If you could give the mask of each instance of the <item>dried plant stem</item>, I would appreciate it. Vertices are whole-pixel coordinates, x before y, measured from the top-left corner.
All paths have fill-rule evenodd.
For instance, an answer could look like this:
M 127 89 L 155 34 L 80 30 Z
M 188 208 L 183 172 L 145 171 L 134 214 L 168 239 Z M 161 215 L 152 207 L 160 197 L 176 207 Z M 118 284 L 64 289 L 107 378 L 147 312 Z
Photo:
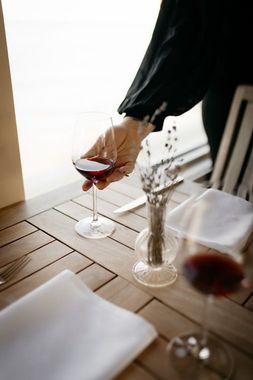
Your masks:
M 162 207 L 155 205 L 149 205 L 149 217 L 150 227 L 149 225 L 150 232 L 148 240 L 148 257 L 147 257 L 149 265 L 154 266 L 159 266 L 163 264 L 163 258 L 164 236 L 164 215 L 165 211 Z

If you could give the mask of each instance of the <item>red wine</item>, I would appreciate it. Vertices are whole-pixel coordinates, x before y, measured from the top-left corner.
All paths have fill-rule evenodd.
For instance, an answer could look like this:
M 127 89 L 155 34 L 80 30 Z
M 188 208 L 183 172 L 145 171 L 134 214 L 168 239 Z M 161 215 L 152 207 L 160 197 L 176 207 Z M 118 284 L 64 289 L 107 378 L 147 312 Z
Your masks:
M 185 262 L 183 268 L 183 273 L 186 278 L 195 288 L 203 293 L 208 294 L 217 295 L 215 296 L 227 295 L 236 291 L 239 289 L 244 278 L 243 271 L 240 265 L 227 255 L 210 253 L 202 253 L 188 258 Z
M 94 182 L 105 179 L 108 175 L 112 172 L 114 165 L 113 161 L 109 159 L 98 157 L 92 157 L 90 158 L 78 159 L 74 164 L 74 165 L 78 172 L 84 176 L 86 178 Z

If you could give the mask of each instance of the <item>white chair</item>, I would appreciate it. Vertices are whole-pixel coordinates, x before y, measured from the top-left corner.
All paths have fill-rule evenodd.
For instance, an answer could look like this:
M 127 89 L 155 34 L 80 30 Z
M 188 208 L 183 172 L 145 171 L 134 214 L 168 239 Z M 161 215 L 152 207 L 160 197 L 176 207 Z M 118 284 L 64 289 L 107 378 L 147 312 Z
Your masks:
M 253 152 L 252 148 L 253 134 L 253 86 L 243 85 L 239 85 L 234 96 L 217 157 L 210 181 L 211 187 L 220 189 L 226 192 L 234 193 L 252 202 L 253 202 Z

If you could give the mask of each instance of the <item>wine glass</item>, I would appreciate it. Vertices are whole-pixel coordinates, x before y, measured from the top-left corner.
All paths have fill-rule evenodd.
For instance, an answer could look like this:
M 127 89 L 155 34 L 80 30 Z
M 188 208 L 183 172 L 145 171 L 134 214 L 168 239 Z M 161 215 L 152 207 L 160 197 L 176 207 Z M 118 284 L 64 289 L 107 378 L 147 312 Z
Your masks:
M 195 207 L 198 200 L 197 196 L 190 201 L 186 210 L 180 221 L 181 226 L 184 233 L 180 237 L 177 267 L 188 283 L 198 291 L 204 295 L 204 305 L 201 329 L 198 331 L 187 333 L 177 336 L 170 341 L 167 348 L 171 365 L 175 368 L 182 379 L 206 380 L 211 379 L 230 379 L 233 373 L 234 365 L 234 361 L 233 356 L 228 347 L 224 345 L 221 341 L 209 335 L 208 330 L 207 323 L 210 305 L 215 297 L 227 296 L 237 291 L 243 287 L 248 287 L 250 277 L 249 268 L 251 271 L 249 260 L 250 256 L 244 252 L 237 250 L 227 252 L 225 248 L 223 252 L 203 246 L 197 242 L 197 238 L 203 231 L 203 226 L 211 225 L 208 216 L 213 205 L 209 202 L 202 201 L 201 207 Z
M 114 137 L 114 130 L 111 116 L 103 112 L 83 112 L 78 115 L 74 129 L 72 152 L 72 161 L 77 171 L 84 177 L 92 182 L 93 194 L 93 213 L 92 217 L 88 217 L 81 220 L 75 225 L 75 229 L 78 234 L 84 237 L 94 239 L 103 238 L 112 234 L 115 228 L 115 223 L 111 220 L 104 217 L 98 216 L 97 209 L 97 202 L 96 183 L 105 179 L 113 170 L 116 161 L 117 153 Z

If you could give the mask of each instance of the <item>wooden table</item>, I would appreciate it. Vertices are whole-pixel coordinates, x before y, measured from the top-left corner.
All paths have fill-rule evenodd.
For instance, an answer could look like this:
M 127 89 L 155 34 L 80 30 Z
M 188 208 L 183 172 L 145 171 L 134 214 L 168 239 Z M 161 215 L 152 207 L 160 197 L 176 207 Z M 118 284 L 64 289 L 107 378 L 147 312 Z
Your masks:
M 108 189 L 98 192 L 99 201 L 98 205 L 99 213 L 116 221 L 117 229 L 111 237 L 95 241 L 79 237 L 74 230 L 75 221 L 91 214 L 92 197 L 90 193 L 82 193 L 79 182 L 26 202 L 9 207 L 0 211 L 0 269 L 18 257 L 28 253 L 31 258 L 30 263 L 8 283 L 0 287 L 0 307 L 3 308 L 28 292 L 42 284 L 63 270 L 68 269 L 74 272 L 94 291 L 102 297 L 122 307 L 139 314 L 155 325 L 159 333 L 159 338 L 151 344 L 117 379 L 167 379 L 176 380 L 177 376 L 168 362 L 165 349 L 169 340 L 177 334 L 198 329 L 202 315 L 203 297 L 190 287 L 180 275 L 173 285 L 159 289 L 146 288 L 136 283 L 130 272 L 135 261 L 134 243 L 138 233 L 147 225 L 145 205 L 134 212 L 118 216 L 112 213 L 114 209 L 139 196 L 143 193 L 133 176 L 111 185 Z M 215 301 L 209 316 L 210 331 L 229 345 L 236 360 L 236 372 L 233 379 L 244 380 L 253 379 L 253 304 L 252 287 L 239 293 L 230 298 L 222 298 Z M 172 208 L 186 199 L 201 187 L 197 184 L 184 181 L 176 189 L 168 206 Z

